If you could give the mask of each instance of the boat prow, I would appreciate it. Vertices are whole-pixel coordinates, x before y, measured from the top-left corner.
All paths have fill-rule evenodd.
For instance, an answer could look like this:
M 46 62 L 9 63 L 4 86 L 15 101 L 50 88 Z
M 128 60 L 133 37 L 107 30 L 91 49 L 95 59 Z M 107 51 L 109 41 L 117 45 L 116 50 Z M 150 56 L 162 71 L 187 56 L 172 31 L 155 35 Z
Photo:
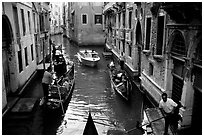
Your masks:
M 98 135 L 98 133 L 93 120 L 91 114 L 91 112 L 89 112 L 89 114 L 87 122 L 85 126 L 85 128 L 83 134 L 84 135 Z

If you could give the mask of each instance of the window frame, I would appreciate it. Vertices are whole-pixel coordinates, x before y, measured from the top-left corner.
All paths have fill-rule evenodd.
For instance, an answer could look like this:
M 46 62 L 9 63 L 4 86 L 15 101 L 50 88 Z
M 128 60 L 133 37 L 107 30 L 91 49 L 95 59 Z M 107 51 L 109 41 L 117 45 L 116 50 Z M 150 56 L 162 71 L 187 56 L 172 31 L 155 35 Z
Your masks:
M 156 44 L 155 55 L 161 55 L 162 57 L 163 53 L 163 50 L 165 42 L 165 27 L 166 23 L 165 25 L 166 19 L 166 15 L 164 14 L 159 14 L 158 18 L 157 16 L 157 35 Z M 163 17 L 164 18 L 163 23 L 163 34 L 161 38 L 158 38 L 158 32 L 159 30 L 158 29 L 160 29 L 159 24 L 159 20 L 158 22 L 159 17 Z M 162 38 L 161 53 L 162 54 L 158 53 L 159 52 L 158 49 L 158 40 L 161 39 Z
M 26 46 L 24 49 L 25 61 L 26 68 L 29 64 L 28 59 L 28 50 Z
M 86 13 L 82 13 L 81 16 L 81 21 L 82 25 L 87 25 L 88 23 L 88 14 Z M 86 15 L 86 23 L 83 23 L 83 15 Z
M 26 30 L 25 17 L 24 9 L 20 9 L 21 13 L 21 17 L 22 25 L 23 30 L 22 28 L 23 34 L 24 37 L 26 34 Z
M 151 34 L 152 30 L 152 17 L 151 16 L 147 16 L 145 20 L 145 30 L 146 28 L 145 33 L 145 45 L 144 50 L 149 50 L 150 50 L 151 42 L 152 32 Z M 148 36 L 149 41 L 148 46 L 149 44 L 148 49 L 147 48 L 147 24 L 148 26 L 147 21 L 148 19 L 150 19 L 150 24 L 149 37 Z
M 31 59 L 33 62 L 34 58 L 34 54 L 33 45 L 32 43 L 30 47 L 31 51 Z
M 97 25 L 102 25 L 103 21 L 102 14 L 98 13 L 95 13 L 94 18 L 94 24 Z M 96 16 L 101 16 L 101 23 L 96 23 Z

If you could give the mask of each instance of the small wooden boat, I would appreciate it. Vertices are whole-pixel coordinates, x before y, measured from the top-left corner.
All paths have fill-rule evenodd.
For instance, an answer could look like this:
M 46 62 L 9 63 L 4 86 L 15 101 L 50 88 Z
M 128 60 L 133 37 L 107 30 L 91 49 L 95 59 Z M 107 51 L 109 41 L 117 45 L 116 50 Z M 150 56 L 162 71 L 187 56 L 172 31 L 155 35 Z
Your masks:
M 114 90 L 121 95 L 124 99 L 128 101 L 130 96 L 130 94 L 132 90 L 132 85 L 130 80 L 127 75 L 125 71 L 119 70 L 118 71 L 115 67 L 111 67 L 108 65 L 109 66 L 109 70 L 111 82 L 111 84 Z
M 62 104 L 64 104 L 68 98 L 69 97 L 71 96 L 71 93 L 74 87 L 75 82 L 74 69 L 74 63 L 70 61 L 68 62 L 70 63 L 66 63 L 66 72 L 58 74 L 56 73 L 54 77 L 55 80 L 54 81 L 49 87 L 49 90 L 48 99 L 46 103 L 47 107 L 51 109 L 56 109 L 62 107 Z
M 92 67 L 95 67 L 100 60 L 100 58 L 97 52 L 93 50 L 80 50 L 77 54 L 78 60 L 84 65 Z
M 85 128 L 83 134 L 84 135 L 98 135 L 98 133 L 93 120 L 91 114 L 90 110 L 89 113 L 89 114 L 87 122 L 85 126 Z

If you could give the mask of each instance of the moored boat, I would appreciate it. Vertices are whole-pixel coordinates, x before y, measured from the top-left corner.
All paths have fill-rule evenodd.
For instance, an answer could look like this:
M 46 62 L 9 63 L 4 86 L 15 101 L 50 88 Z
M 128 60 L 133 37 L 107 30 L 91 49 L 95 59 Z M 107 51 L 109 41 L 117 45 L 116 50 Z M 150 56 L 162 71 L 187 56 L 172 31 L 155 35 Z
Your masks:
M 132 90 L 132 86 L 131 82 L 126 73 L 124 70 L 119 70 L 114 66 L 107 65 L 109 66 L 109 70 L 110 76 L 111 84 L 114 90 L 126 100 L 128 101 L 130 97 L 130 94 Z
M 71 61 L 66 59 L 64 56 L 60 55 L 60 62 L 59 60 L 57 64 L 54 64 L 55 70 L 54 79 L 53 83 L 49 86 L 49 90 L 48 99 L 46 103 L 47 107 L 50 109 L 56 109 L 62 107 L 62 106 L 67 100 L 71 95 L 71 93 L 74 87 L 75 82 L 74 67 L 74 63 Z M 61 67 L 61 72 L 60 70 Z
M 93 50 L 80 50 L 77 54 L 77 55 L 79 62 L 80 62 L 84 65 L 92 67 L 95 67 L 100 60 L 100 58 L 97 52 Z

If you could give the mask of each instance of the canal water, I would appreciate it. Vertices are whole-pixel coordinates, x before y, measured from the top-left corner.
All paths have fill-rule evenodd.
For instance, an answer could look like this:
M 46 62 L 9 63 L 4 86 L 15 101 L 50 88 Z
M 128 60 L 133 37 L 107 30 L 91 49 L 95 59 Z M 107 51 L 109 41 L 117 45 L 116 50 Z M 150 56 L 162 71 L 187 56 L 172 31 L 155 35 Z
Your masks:
M 141 121 L 142 117 L 143 101 L 143 96 L 134 85 L 133 90 L 131 97 L 131 101 L 127 102 L 122 98 L 111 88 L 107 65 L 111 61 L 105 59 L 102 54 L 104 47 L 102 46 L 92 46 L 80 47 L 74 44 L 69 42 L 68 38 L 63 38 L 62 35 L 57 35 L 52 37 L 52 39 L 56 45 L 62 44 L 63 53 L 67 54 L 68 58 L 75 63 L 75 86 L 72 95 L 72 97 L 67 108 L 65 109 L 66 111 L 62 121 L 58 126 L 56 132 L 57 135 L 82 135 L 88 116 L 89 111 L 90 111 L 97 130 L 99 135 L 115 134 L 115 135 L 127 133 L 126 131 L 130 130 L 136 127 L 136 122 Z M 101 59 L 98 63 L 97 67 L 93 68 L 82 65 L 77 59 L 76 55 L 79 49 L 93 49 L 98 52 Z M 133 134 L 138 135 L 142 134 L 140 130 L 136 129 L 127 134 Z

